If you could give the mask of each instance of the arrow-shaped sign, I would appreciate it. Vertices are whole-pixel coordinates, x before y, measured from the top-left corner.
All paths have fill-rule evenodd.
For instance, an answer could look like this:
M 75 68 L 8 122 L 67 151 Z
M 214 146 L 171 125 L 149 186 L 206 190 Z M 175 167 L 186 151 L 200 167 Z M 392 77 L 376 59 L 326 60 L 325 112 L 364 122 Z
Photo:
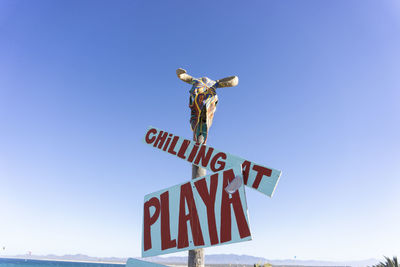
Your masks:
M 216 149 L 212 147 L 194 142 L 175 135 L 171 133 L 152 127 L 150 127 L 146 133 L 144 139 L 145 143 L 191 163 L 197 166 L 205 168 L 213 172 L 221 171 L 235 167 L 242 166 L 244 184 L 265 194 L 272 197 L 280 177 L 281 171 L 272 168 L 257 164 L 253 162 Z
M 142 248 L 142 257 L 152 256 L 198 248 L 241 242 L 251 240 L 251 235 L 248 220 L 246 199 L 244 186 L 239 184 L 236 189 L 229 192 L 226 188 L 241 176 L 241 168 L 237 167 L 194 179 L 184 183 L 159 191 L 144 196 L 144 202 Z
M 126 267 L 168 267 L 165 265 L 163 265 L 155 263 L 144 261 L 132 258 L 129 258 L 126 263 Z

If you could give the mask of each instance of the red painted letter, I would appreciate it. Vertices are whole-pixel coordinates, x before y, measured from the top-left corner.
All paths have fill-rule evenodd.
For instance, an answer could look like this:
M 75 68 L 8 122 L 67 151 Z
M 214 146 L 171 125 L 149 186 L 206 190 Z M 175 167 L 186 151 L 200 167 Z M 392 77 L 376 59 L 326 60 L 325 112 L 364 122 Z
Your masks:
M 206 167 L 207 166 L 211 156 L 214 149 L 211 147 L 210 146 L 208 150 L 206 155 L 206 152 L 205 152 L 207 148 L 205 145 L 202 145 L 200 149 L 194 162 L 195 165 L 199 165 L 201 159 L 202 165 L 204 167 Z
M 244 161 L 242 164 L 242 171 L 244 183 L 245 184 L 247 185 L 247 180 L 248 182 L 249 173 L 251 164 L 252 163 L 248 161 Z
M 158 144 L 158 147 L 160 150 L 165 141 L 168 135 L 168 132 L 166 132 L 160 131 L 153 145 L 155 148 Z
M 153 135 L 150 139 L 150 134 L 156 134 L 157 132 L 157 130 L 153 128 L 151 130 L 150 128 L 146 134 L 145 139 L 146 143 L 150 144 L 154 141 L 156 137 Z
M 223 170 L 225 167 L 225 162 L 223 161 L 217 161 L 219 157 L 225 160 L 226 158 L 227 157 L 225 153 L 221 152 L 220 152 L 216 154 L 211 161 L 210 166 L 210 167 L 213 172 L 217 172 Z M 215 165 L 217 162 L 219 165 L 219 167 L 217 169 Z
M 171 145 L 168 150 L 169 153 L 173 155 L 176 155 L 176 152 L 174 150 L 175 147 L 177 142 L 179 139 L 179 137 L 177 136 L 175 136 L 172 141 Z
M 253 170 L 257 171 L 257 174 L 252 186 L 253 188 L 257 189 L 261 181 L 263 176 L 265 175 L 270 177 L 272 173 L 272 170 L 261 166 L 255 165 L 253 166 Z
M 185 155 L 184 155 L 190 143 L 190 141 L 185 139 L 182 143 L 178 153 L 177 156 L 183 159 L 185 159 Z
M 221 226 L 220 230 L 221 238 L 220 236 L 221 243 L 227 242 L 231 240 L 231 204 L 233 208 L 238 228 L 240 237 L 242 238 L 250 236 L 250 232 L 245 216 L 241 202 L 240 195 L 238 190 L 230 196 L 225 190 L 222 190 L 221 213 Z M 232 169 L 228 170 L 223 172 L 223 188 L 225 188 L 228 184 L 231 181 L 236 177 Z
M 218 182 L 218 173 L 211 175 L 210 180 L 210 191 L 208 192 L 206 180 L 204 179 L 194 182 L 198 192 L 207 208 L 207 212 L 208 226 L 211 245 L 219 244 L 217 231 L 216 227 L 215 210 L 215 204 L 216 194 Z
M 204 245 L 204 241 L 203 238 L 200 224 L 197 211 L 195 204 L 191 187 L 191 182 L 181 185 L 180 200 L 179 216 L 178 237 L 178 248 L 184 248 L 189 246 L 188 241 L 188 237 L 187 222 L 189 219 L 194 245 L 197 246 Z M 190 213 L 186 214 L 186 204 L 187 206 Z
M 151 249 L 152 245 L 151 240 L 151 225 L 155 223 L 157 220 L 159 216 L 160 212 L 160 203 L 158 198 L 154 197 L 144 203 L 144 224 L 143 222 L 144 228 L 144 234 L 143 232 L 144 238 L 143 244 L 144 248 L 144 251 Z M 150 216 L 150 208 L 152 205 L 155 209 L 154 215 Z
M 199 147 L 199 143 L 195 143 L 195 145 L 194 145 L 190 154 L 187 160 L 187 161 L 192 162 L 197 152 Z
M 176 247 L 176 241 L 175 239 L 171 240 L 170 229 L 170 220 L 169 199 L 169 195 L 168 190 L 160 195 L 161 203 L 161 249 L 163 250 L 168 249 L 174 247 Z
M 163 146 L 163 151 L 166 151 L 171 140 L 172 136 L 172 134 L 169 134 L 166 142 L 165 143 L 164 148 Z

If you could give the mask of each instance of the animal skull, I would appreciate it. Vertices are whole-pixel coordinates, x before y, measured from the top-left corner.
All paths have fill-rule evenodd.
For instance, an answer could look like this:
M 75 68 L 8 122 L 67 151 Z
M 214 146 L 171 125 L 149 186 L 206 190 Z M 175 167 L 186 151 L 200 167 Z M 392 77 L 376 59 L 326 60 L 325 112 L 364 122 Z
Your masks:
M 178 68 L 176 72 L 179 79 L 192 85 L 190 91 L 189 106 L 191 110 L 190 124 L 193 132 L 193 138 L 196 142 L 199 141 L 199 136 L 203 135 L 204 141 L 203 143 L 206 143 L 209 128 L 211 127 L 214 115 L 218 101 L 218 97 L 216 93 L 216 88 L 237 86 L 238 82 L 238 76 L 233 76 L 215 81 L 206 77 L 194 78 L 186 73 L 186 71 Z

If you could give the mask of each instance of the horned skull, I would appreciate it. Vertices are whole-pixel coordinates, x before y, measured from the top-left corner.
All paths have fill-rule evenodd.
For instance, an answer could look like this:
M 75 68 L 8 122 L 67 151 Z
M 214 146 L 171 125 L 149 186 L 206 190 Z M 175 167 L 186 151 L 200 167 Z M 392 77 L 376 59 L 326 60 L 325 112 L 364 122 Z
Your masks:
M 209 128 L 211 127 L 214 115 L 218 101 L 218 97 L 216 93 L 216 88 L 237 86 L 238 82 L 238 76 L 233 76 L 215 81 L 208 78 L 207 77 L 195 78 L 187 74 L 185 70 L 178 68 L 176 72 L 179 79 L 193 86 L 190 90 L 189 107 L 191 110 L 190 123 L 193 134 L 193 138 L 196 142 L 200 142 L 200 136 L 202 136 L 202 143 L 206 143 Z

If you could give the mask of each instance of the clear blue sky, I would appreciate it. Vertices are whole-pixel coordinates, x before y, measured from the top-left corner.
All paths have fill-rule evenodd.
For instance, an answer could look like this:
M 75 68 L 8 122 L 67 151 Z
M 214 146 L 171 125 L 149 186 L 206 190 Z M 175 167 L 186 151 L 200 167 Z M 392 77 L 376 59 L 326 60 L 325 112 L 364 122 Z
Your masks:
M 183 1 L 27 1 L 1 0 L 0 8 L 0 246 L 7 246 L 3 254 L 18 254 L 30 251 L 34 254 L 57 254 L 80 253 L 96 256 L 139 256 L 141 251 L 142 208 L 144 195 L 191 179 L 191 165 L 142 144 L 142 138 L 149 124 L 190 138 L 188 98 L 190 86 L 176 79 L 175 68 L 182 67 L 195 77 L 207 76 L 216 79 L 232 75 L 239 75 L 239 86 L 218 90 L 220 100 L 208 141 L 211 146 L 284 171 L 273 198 L 269 198 L 251 189 L 246 189 L 253 241 L 207 249 L 206 254 L 225 253 L 247 254 L 274 259 L 284 258 L 341 260 L 400 255 L 400 213 L 400 2 L 395 0 L 283 1 L 209 1 L 198 3 Z

